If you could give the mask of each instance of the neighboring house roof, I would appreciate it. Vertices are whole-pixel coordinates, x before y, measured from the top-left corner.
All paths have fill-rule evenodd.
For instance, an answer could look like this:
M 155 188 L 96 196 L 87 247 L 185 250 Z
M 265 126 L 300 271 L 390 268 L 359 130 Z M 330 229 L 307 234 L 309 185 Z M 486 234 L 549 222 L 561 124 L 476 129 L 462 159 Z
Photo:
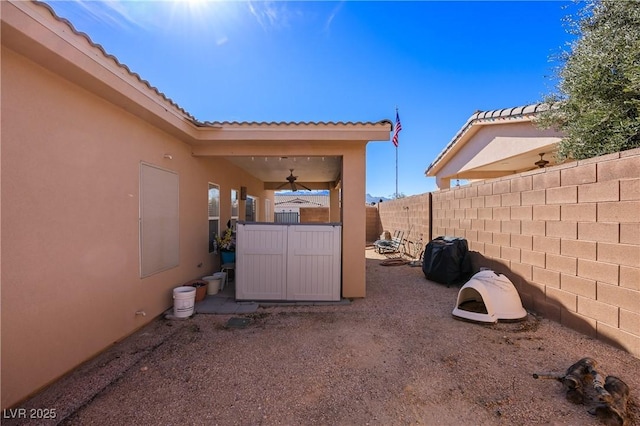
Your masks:
M 329 196 L 325 194 L 326 195 L 311 194 L 313 195 L 285 194 L 276 194 L 274 196 L 274 203 L 276 208 L 289 208 L 312 207 L 329 207 Z
M 547 154 L 545 160 L 552 161 L 551 155 L 562 136 L 558 131 L 551 129 L 543 129 L 536 127 L 535 120 L 538 115 L 550 108 L 549 104 L 539 103 L 517 107 L 488 111 L 478 111 L 471 115 L 461 128 L 425 171 L 425 176 L 436 176 L 439 187 L 446 186 L 446 180 L 454 178 L 467 179 L 483 179 L 511 174 L 535 168 L 534 162 L 539 160 L 541 152 Z

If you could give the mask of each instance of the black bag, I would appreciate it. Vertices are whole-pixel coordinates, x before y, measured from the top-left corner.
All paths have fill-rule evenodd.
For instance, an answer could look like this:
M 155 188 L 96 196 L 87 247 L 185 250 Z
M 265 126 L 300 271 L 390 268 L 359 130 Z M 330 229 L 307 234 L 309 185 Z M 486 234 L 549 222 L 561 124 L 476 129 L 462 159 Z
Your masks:
M 427 279 L 433 281 L 447 285 L 456 284 L 467 281 L 471 275 L 472 270 L 470 257 L 467 240 L 462 238 L 441 236 L 430 241 L 426 246 L 423 261 L 422 269 Z

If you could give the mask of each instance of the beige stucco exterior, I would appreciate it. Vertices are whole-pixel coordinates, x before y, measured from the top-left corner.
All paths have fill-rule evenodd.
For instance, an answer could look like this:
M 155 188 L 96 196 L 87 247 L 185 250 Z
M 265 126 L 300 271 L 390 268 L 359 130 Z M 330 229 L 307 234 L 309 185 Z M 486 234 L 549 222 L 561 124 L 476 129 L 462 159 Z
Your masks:
M 365 148 L 370 140 L 388 140 L 392 123 L 201 123 L 53 15 L 46 6 L 28 2 L 2 2 L 1 116 L 2 134 L 1 173 L 2 196 L 1 257 L 2 409 L 13 405 L 152 320 L 172 305 L 172 288 L 218 269 L 218 256 L 208 252 L 207 183 L 220 185 L 222 224 L 230 218 L 230 190 L 242 187 L 260 200 L 259 219 L 267 222 L 265 202 L 273 203 L 273 192 L 267 183 L 228 160 L 235 156 L 337 156 L 341 158 L 339 190 L 331 182 L 331 220 L 343 222 L 343 250 L 342 297 L 365 297 Z M 141 279 L 139 260 L 140 176 L 141 162 L 174 172 L 179 176 L 179 265 Z

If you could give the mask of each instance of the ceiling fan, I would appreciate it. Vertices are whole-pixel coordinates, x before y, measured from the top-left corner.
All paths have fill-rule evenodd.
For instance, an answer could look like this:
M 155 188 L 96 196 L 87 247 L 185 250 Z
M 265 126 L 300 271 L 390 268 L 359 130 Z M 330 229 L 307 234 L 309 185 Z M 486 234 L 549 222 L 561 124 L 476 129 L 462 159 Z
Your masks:
M 543 168 L 550 162 L 542 158 L 544 157 L 545 153 L 540 153 L 540 160 L 536 161 L 534 164 L 539 168 Z
M 284 183 L 276 189 L 280 189 L 286 185 L 289 184 L 292 191 L 297 191 L 297 187 L 295 181 L 297 180 L 297 176 L 293 176 L 293 170 L 295 169 L 289 169 L 290 171 L 290 175 L 286 177 L 287 183 Z M 307 190 L 311 191 L 311 189 L 302 184 L 298 183 L 299 186 Z

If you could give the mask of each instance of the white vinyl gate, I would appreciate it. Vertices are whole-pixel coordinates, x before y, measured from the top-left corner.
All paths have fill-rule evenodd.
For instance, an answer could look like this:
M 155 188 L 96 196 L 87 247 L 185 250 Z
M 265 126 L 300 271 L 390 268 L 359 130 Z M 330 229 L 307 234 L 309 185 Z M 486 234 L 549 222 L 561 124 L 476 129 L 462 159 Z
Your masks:
M 327 301 L 340 301 L 341 267 L 341 224 L 318 224 L 292 225 L 261 223 L 238 223 L 237 230 L 236 268 L 236 300 Z

